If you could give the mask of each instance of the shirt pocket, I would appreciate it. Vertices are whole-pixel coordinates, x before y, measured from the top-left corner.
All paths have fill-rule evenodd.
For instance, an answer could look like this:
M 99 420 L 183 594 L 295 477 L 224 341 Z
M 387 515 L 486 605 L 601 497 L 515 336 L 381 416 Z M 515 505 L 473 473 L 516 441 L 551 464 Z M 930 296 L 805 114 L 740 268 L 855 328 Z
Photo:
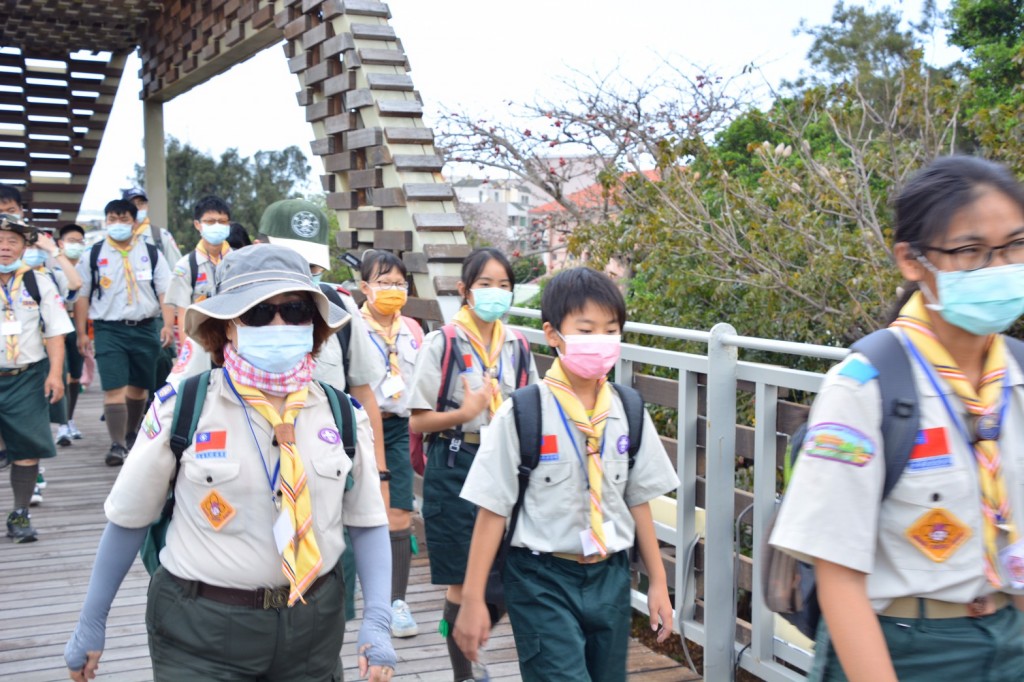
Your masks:
M 629 463 L 628 459 L 604 459 L 603 464 L 605 481 L 616 489 L 621 496 L 624 496 L 627 481 L 629 472 Z
M 315 475 L 310 481 L 310 489 L 315 525 L 321 533 L 333 532 L 341 529 L 342 504 L 351 463 L 344 453 L 331 453 L 314 457 L 310 465 Z
M 189 515 L 196 518 L 198 526 L 206 531 L 223 535 L 237 535 L 243 532 L 245 524 L 241 521 L 245 516 L 249 493 L 243 489 L 240 477 L 240 465 L 239 461 L 221 460 L 183 460 L 181 468 L 188 485 L 188 491 L 180 491 L 181 482 L 176 488 L 176 493 L 175 514 L 183 507 L 187 507 Z M 230 518 L 216 528 L 209 514 L 223 513 L 221 502 L 230 506 Z
M 542 463 L 532 472 L 527 492 L 525 503 L 529 508 L 531 517 L 544 518 L 551 518 L 566 515 L 566 501 L 571 499 L 573 484 L 571 479 L 572 467 L 577 465 L 574 461 Z M 578 491 L 581 496 L 583 491 Z

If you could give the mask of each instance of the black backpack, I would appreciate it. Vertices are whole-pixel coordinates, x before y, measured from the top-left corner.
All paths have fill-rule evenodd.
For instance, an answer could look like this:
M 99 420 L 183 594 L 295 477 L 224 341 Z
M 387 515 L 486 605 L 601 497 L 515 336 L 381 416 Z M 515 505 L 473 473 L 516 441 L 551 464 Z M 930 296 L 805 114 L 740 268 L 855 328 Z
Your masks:
M 882 329 L 872 333 L 853 344 L 850 349 L 865 356 L 877 372 L 882 408 L 881 431 L 886 471 L 881 500 L 886 499 L 899 480 L 909 461 L 918 433 L 920 410 L 911 361 L 898 335 L 889 329 Z M 816 584 L 813 565 L 799 561 L 767 544 L 777 516 L 777 510 L 766 528 L 762 549 L 762 586 L 768 608 L 779 614 L 807 637 L 814 639 L 821 616 L 816 594 Z M 807 431 L 806 422 L 795 430 L 786 454 L 787 469 L 795 465 Z M 1008 352 L 1020 366 L 1024 368 L 1024 342 L 1004 336 Z
M 336 334 L 341 347 L 342 367 L 347 381 L 349 365 L 349 348 L 351 344 L 352 324 L 351 319 L 348 323 L 343 325 Z M 323 283 L 319 285 L 321 290 L 331 302 L 347 314 L 350 314 L 341 297 L 337 289 L 331 285 Z
M 500 545 L 487 581 L 485 600 L 491 608 L 504 609 L 503 585 L 501 576 L 516 528 L 519 514 L 522 507 L 532 471 L 538 466 L 540 459 L 542 431 L 541 395 L 539 385 L 533 384 L 516 390 L 510 397 L 513 402 L 513 414 L 519 442 L 520 465 L 518 469 L 518 496 L 509 517 L 508 526 Z M 627 418 L 629 443 L 628 450 L 628 469 L 633 468 L 641 442 L 644 419 L 644 402 L 639 392 L 632 388 L 616 383 L 611 384 L 620 398 Z
M 105 241 L 105 239 L 91 246 L 89 262 L 91 278 L 90 301 L 94 298 L 102 298 L 103 293 L 100 285 L 99 266 L 99 262 L 100 252 Z M 159 252 L 156 246 L 143 240 L 146 247 L 153 270 L 157 267 Z M 155 275 L 150 281 L 154 294 L 159 302 L 159 295 L 156 288 Z
M 172 517 L 175 504 L 174 489 L 183 452 L 187 449 L 193 440 L 206 396 L 212 369 L 188 378 L 180 384 L 171 427 L 170 446 L 175 458 L 175 468 L 167 498 L 159 519 L 150 525 L 139 553 L 143 563 L 151 576 L 160 565 L 159 554 L 166 541 L 166 534 Z M 346 455 L 354 459 L 356 451 L 355 417 L 349 397 L 343 392 L 324 382 L 318 382 L 326 393 L 336 424 L 341 434 Z M 345 489 L 351 487 L 351 473 Z M 349 409 L 341 409 L 346 403 Z

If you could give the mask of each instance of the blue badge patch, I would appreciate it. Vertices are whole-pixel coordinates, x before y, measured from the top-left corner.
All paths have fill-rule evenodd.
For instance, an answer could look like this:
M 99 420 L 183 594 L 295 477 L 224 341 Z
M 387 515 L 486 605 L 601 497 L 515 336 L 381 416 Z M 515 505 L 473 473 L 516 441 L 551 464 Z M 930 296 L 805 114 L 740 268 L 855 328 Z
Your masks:
M 878 370 L 873 366 L 868 363 L 856 358 L 846 362 L 840 369 L 838 374 L 852 379 L 863 385 L 878 376 Z
M 161 399 L 161 403 L 166 402 L 170 398 L 176 395 L 176 391 L 173 385 L 169 384 L 166 384 L 156 392 L 156 396 Z
M 628 451 L 630 444 L 630 440 L 628 435 L 621 435 L 617 440 L 616 446 L 619 454 L 624 454 Z
M 866 465 L 874 456 L 876 448 L 872 440 L 864 433 L 845 425 L 836 423 L 822 423 L 816 425 L 808 431 L 801 450 L 801 456 L 807 456 L 834 461 L 859 467 Z
M 361 404 L 358 400 L 351 396 L 349 396 L 349 398 L 352 404 L 355 409 L 363 409 L 362 405 Z

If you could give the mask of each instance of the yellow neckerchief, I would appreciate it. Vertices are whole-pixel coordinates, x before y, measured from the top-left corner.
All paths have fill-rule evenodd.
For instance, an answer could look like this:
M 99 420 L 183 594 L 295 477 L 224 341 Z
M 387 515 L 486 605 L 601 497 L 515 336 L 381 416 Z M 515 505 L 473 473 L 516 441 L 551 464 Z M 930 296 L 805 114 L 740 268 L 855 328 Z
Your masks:
M 5 322 L 15 322 L 14 303 L 16 298 L 24 276 L 31 269 L 23 264 L 16 272 L 11 282 L 11 286 L 9 290 L 4 286 L 4 298 L 3 302 Z M 5 336 L 6 359 L 10 362 L 15 362 L 19 353 L 19 334 L 10 334 Z
M 234 387 L 245 402 L 270 423 L 280 448 L 280 488 L 284 505 L 294 532 L 282 555 L 282 569 L 289 582 L 290 590 L 288 602 L 290 607 L 300 600 L 304 603 L 303 594 L 317 578 L 322 567 L 322 559 L 312 526 L 312 505 L 305 470 L 297 448 L 294 425 L 295 419 L 304 406 L 308 393 L 308 385 L 303 387 L 287 396 L 282 417 L 258 389 L 235 382 Z
M 484 365 L 482 369 L 485 377 L 489 377 L 494 390 L 490 405 L 490 414 L 493 415 L 501 405 L 503 400 L 498 379 L 498 370 L 502 348 L 505 338 L 504 326 L 500 320 L 494 321 L 489 350 L 484 343 L 473 316 L 468 307 L 464 305 L 455 315 L 452 322 L 454 326 L 462 330 L 468 338 L 472 347 L 480 360 Z
M 601 443 L 610 410 L 612 392 L 605 376 L 600 379 L 595 405 L 591 417 L 574 391 L 558 359 L 556 359 L 545 375 L 544 382 L 550 389 L 566 417 L 586 436 L 588 485 L 590 496 L 590 511 L 589 518 L 591 535 L 603 556 L 607 554 L 606 540 L 603 528 L 602 493 L 603 481 L 603 466 L 601 460 Z
M 197 253 L 204 255 L 214 266 L 218 265 L 223 257 L 232 250 L 227 240 L 221 243 L 218 253 L 212 254 L 206 250 L 204 241 L 201 238 L 196 248 Z
M 130 261 L 130 254 L 136 243 L 137 239 L 135 236 L 132 237 L 127 248 L 123 250 L 109 235 L 106 239 L 107 244 L 114 250 L 121 255 L 126 286 L 127 304 L 132 305 L 138 292 L 138 286 L 135 274 Z M 152 263 L 154 268 L 157 263 Z
M 133 232 L 133 238 L 140 238 L 150 229 L 151 225 L 148 215 L 139 225 Z
M 390 376 L 401 376 L 401 371 L 397 349 L 398 338 L 402 327 L 402 318 L 400 313 L 395 314 L 389 329 L 385 329 L 374 317 L 367 300 L 362 306 L 361 311 L 363 318 L 373 331 L 379 334 L 386 345 Z
M 977 392 L 945 348 L 936 337 L 921 292 L 915 292 L 891 326 L 901 328 L 908 339 L 920 353 L 955 392 L 971 416 L 999 413 L 1006 374 L 1005 358 L 1006 352 L 1004 338 L 999 334 L 990 335 L 980 388 Z M 997 571 L 1000 533 L 1007 532 L 1010 542 L 1016 542 L 1019 534 L 1013 523 L 1010 503 L 1001 469 L 998 440 L 980 440 L 972 445 L 978 468 L 985 525 L 983 538 L 986 551 L 986 576 L 995 587 L 1002 587 Z

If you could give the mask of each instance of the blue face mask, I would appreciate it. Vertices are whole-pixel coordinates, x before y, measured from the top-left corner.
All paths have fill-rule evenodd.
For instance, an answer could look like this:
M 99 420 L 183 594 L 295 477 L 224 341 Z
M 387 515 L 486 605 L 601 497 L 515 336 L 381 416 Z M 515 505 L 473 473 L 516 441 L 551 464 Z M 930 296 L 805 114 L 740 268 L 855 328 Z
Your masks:
M 115 241 L 120 242 L 126 241 L 130 239 L 133 233 L 133 225 L 122 223 L 107 224 L 107 233 L 109 237 Z
M 238 354 L 257 369 L 276 374 L 281 374 L 298 366 L 313 349 L 313 325 L 286 325 L 270 325 L 255 327 L 236 325 L 237 335 L 236 345 Z
M 8 265 L 0 264 L 0 274 L 9 274 L 14 272 L 20 268 L 23 264 L 22 260 L 19 259 Z
M 311 280 L 312 278 L 314 284 L 318 286 L 320 285 L 323 274 L 321 271 L 320 273 L 314 274 L 311 275 Z
M 204 225 L 201 232 L 204 240 L 208 243 L 214 246 L 219 246 L 226 240 L 230 233 L 230 225 L 213 224 L 208 226 Z
M 929 304 L 929 308 L 937 310 L 947 322 L 975 335 L 982 336 L 1005 331 L 1024 313 L 1024 264 L 1012 264 L 969 271 L 936 272 L 938 295 L 938 304 Z
M 148 215 L 148 209 L 138 209 L 137 212 L 136 220 L 140 223 L 144 222 Z
M 473 301 L 471 307 L 478 317 L 485 322 L 494 322 L 506 314 L 510 309 L 513 297 L 513 292 L 495 287 L 486 288 L 471 289 Z
M 28 247 L 25 251 L 22 257 L 24 264 L 31 268 L 35 268 L 44 264 L 47 259 L 47 254 L 40 249 L 32 247 Z

